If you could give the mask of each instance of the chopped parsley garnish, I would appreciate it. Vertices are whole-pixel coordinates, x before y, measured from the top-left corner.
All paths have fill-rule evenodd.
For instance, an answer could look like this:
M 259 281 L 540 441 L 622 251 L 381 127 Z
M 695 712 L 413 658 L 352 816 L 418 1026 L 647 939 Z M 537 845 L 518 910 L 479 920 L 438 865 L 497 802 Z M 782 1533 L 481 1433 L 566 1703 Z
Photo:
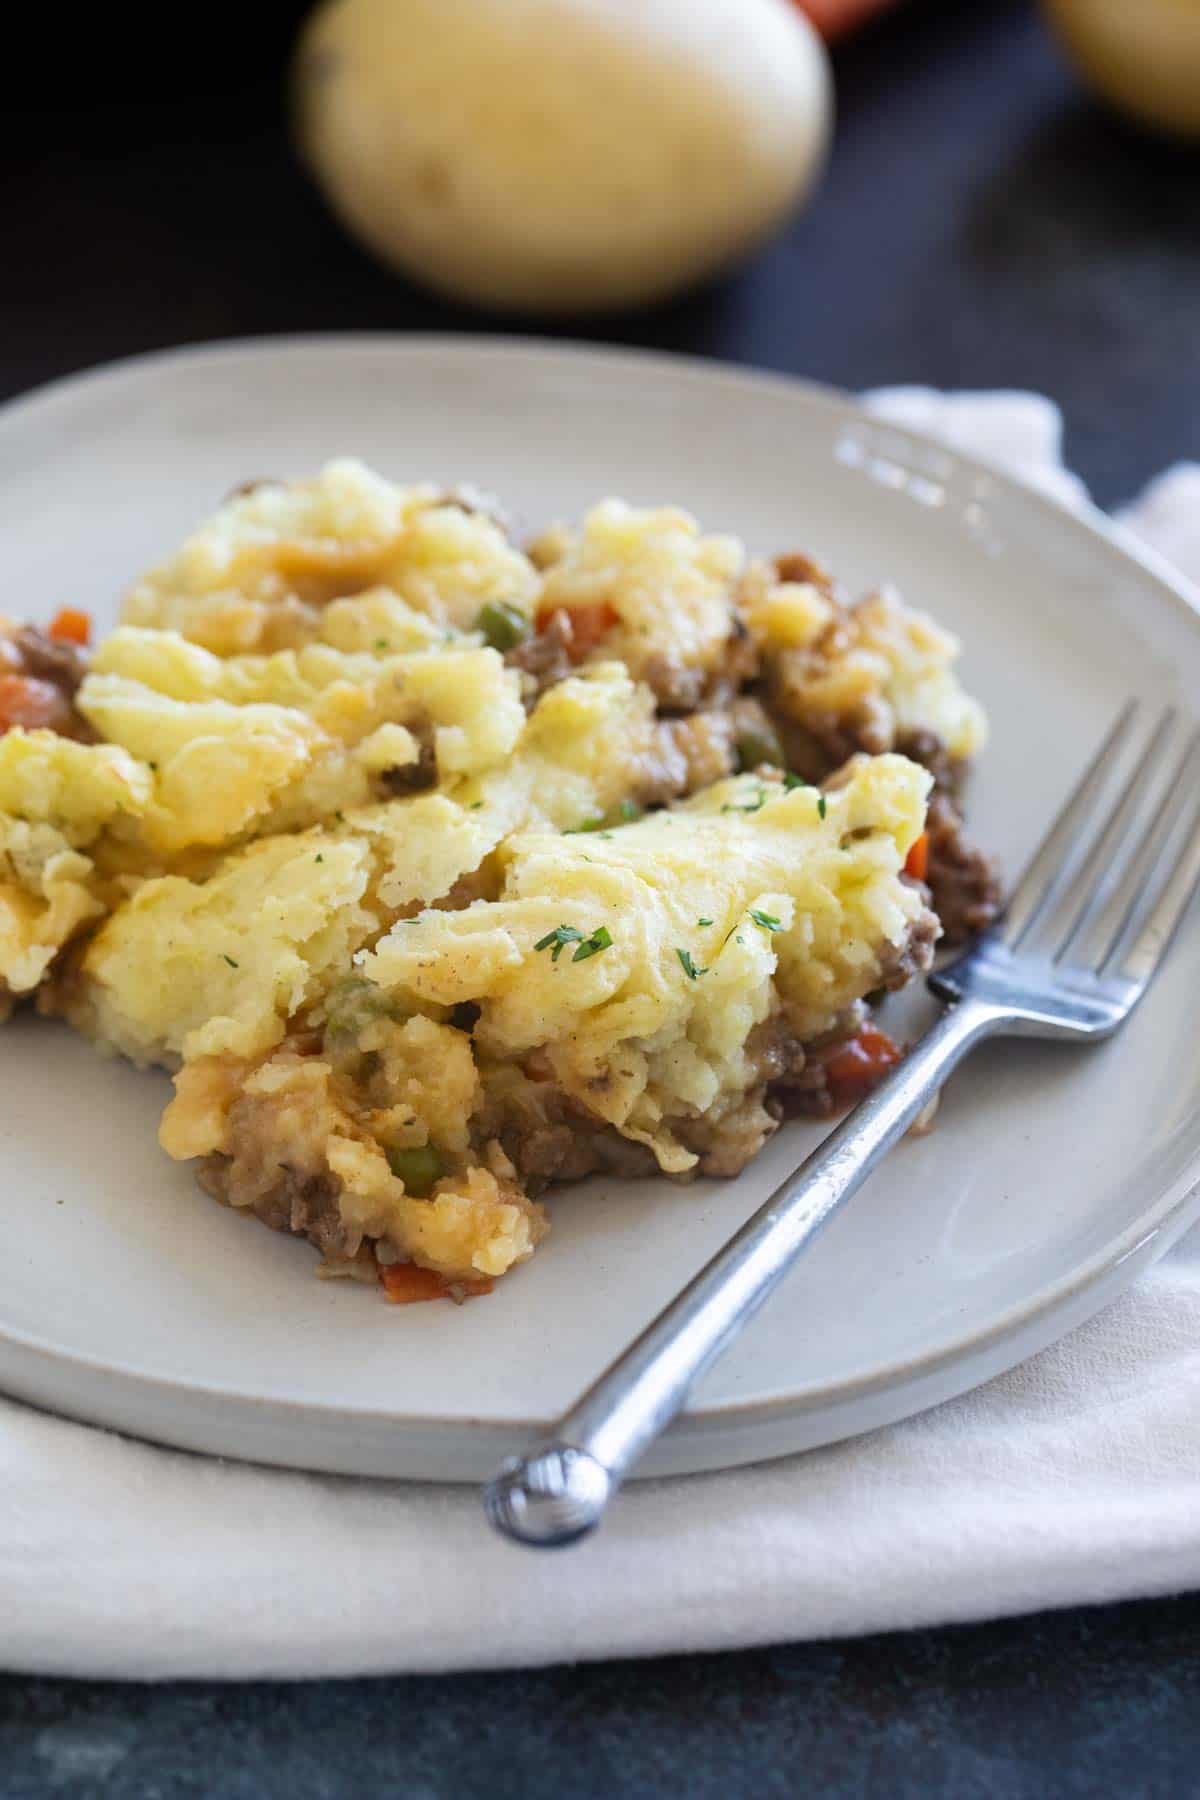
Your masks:
M 779 918 L 759 909 L 753 908 L 748 910 L 749 918 L 767 932 L 771 933 L 781 931 L 783 926 Z
M 556 962 L 565 946 L 570 943 L 581 943 L 584 939 L 584 934 L 576 927 L 569 925 L 559 925 L 535 943 L 535 952 L 540 952 L 553 946 L 552 953 L 552 961 Z
M 390 641 L 385 638 L 380 638 L 374 641 L 376 650 L 384 650 L 390 647 Z
M 237 969 L 240 966 L 237 961 L 227 954 L 226 953 L 222 953 L 223 958 L 231 968 Z
M 469 810 L 478 810 L 482 808 L 484 804 L 484 800 L 480 799 L 470 804 Z
M 697 921 L 697 925 L 700 927 L 712 926 L 713 922 L 712 918 L 706 917 L 700 917 Z
M 611 813 L 594 815 L 573 828 L 566 830 L 562 835 L 573 835 L 585 833 L 601 833 L 608 836 L 607 828 L 615 824 L 633 822 L 643 817 L 642 810 L 634 801 L 627 799 L 621 802 Z
M 316 863 L 322 864 L 324 860 L 323 855 L 324 854 L 318 853 L 315 858 Z
M 791 791 L 798 787 L 809 787 L 814 785 L 788 769 L 783 776 L 783 784 L 786 791 Z
M 725 803 L 720 810 L 724 813 L 731 812 L 739 812 L 751 814 L 755 813 L 765 805 L 768 796 L 765 787 L 760 787 L 756 798 L 748 804 L 734 803 Z
M 585 936 L 578 928 L 571 925 L 561 925 L 556 927 L 535 944 L 534 949 L 539 952 L 552 947 L 552 961 L 556 963 L 562 951 L 569 944 L 576 944 L 572 962 L 587 960 L 612 944 L 613 940 L 607 927 L 601 925 L 589 936 Z
M 694 981 L 702 974 L 708 971 L 704 968 L 697 966 L 689 950 L 682 947 L 676 947 L 676 955 L 687 976 Z
M 576 962 L 588 959 L 612 944 L 612 936 L 606 927 L 600 926 L 591 936 L 580 943 L 573 954 L 572 961 Z
M 827 798 L 823 792 L 818 799 L 817 806 L 818 814 L 821 820 L 825 819 L 827 812 Z

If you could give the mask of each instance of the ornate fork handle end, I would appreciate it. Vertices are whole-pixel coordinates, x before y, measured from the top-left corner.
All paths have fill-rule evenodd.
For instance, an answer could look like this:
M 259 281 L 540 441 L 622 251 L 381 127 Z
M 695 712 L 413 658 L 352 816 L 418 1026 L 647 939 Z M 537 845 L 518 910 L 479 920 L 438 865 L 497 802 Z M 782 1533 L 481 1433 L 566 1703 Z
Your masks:
M 565 1546 L 584 1536 L 599 1523 L 614 1484 L 608 1470 L 592 1455 L 565 1442 L 551 1441 L 506 1460 L 485 1490 L 484 1501 L 487 1519 L 500 1534 L 516 1542 L 541 1548 Z

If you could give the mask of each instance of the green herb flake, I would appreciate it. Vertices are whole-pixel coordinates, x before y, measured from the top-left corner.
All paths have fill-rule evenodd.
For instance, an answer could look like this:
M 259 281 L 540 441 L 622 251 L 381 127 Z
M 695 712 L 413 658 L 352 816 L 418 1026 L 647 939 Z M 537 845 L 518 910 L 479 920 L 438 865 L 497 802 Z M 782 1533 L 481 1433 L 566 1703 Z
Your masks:
M 570 943 L 582 943 L 585 935 L 576 927 L 564 924 L 556 927 L 535 943 L 534 948 L 537 953 L 552 947 L 552 961 L 556 963 L 564 947 Z
M 697 966 L 689 950 L 682 947 L 676 947 L 676 955 L 686 975 L 693 981 L 706 972 L 705 968 Z
M 781 931 L 783 926 L 779 918 L 759 909 L 752 908 L 748 910 L 748 917 L 764 930 L 770 933 Z
M 725 803 L 720 810 L 724 813 L 737 812 L 751 814 L 755 813 L 765 805 L 768 796 L 767 791 L 763 786 L 758 789 L 757 797 L 748 804 L 740 803 Z
M 697 925 L 700 927 L 707 927 L 713 924 L 713 919 L 708 917 L 700 917 L 697 921 Z
M 223 958 L 230 967 L 236 969 L 240 966 L 237 961 L 225 953 L 222 953 Z
M 785 791 L 791 791 L 800 787 L 809 787 L 814 785 L 792 771 L 786 770 L 783 776 L 783 783 Z
M 572 958 L 573 963 L 586 960 L 613 944 L 611 935 L 606 926 L 599 926 L 594 933 L 577 947 Z
M 484 800 L 480 799 L 471 803 L 468 810 L 478 810 L 482 808 L 484 804 Z
M 315 858 L 316 864 L 322 864 L 324 860 L 323 854 L 318 853 Z
M 620 818 L 626 822 L 632 822 L 642 818 L 642 809 L 632 799 L 626 799 L 621 802 L 617 810 Z
M 375 649 L 381 651 L 390 648 L 390 641 L 385 638 L 380 638 L 375 641 Z
M 821 820 L 825 820 L 827 813 L 827 798 L 823 792 L 818 799 L 817 806 L 818 814 Z

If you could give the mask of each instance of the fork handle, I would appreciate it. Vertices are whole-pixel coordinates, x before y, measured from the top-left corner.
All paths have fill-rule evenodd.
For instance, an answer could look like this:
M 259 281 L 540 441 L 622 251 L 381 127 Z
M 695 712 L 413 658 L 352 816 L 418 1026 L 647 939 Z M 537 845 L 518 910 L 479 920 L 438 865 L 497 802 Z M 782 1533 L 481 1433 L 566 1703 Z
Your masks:
M 1007 1012 L 969 996 L 947 1010 L 894 1070 L 858 1105 L 594 1383 L 548 1437 L 504 1463 L 484 1492 L 486 1514 L 498 1532 L 522 1544 L 548 1548 L 568 1544 L 594 1529 L 624 1476 L 682 1408 L 693 1385 L 740 1333 L 834 1212 L 854 1194 L 972 1046 L 1005 1025 Z

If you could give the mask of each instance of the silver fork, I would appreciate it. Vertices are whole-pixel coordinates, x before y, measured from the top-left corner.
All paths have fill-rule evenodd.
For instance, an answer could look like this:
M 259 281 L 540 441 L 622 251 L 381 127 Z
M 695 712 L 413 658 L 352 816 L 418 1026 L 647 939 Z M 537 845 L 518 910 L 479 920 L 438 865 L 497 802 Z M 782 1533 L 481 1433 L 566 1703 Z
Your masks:
M 522 1544 L 545 1547 L 570 1544 L 594 1528 L 623 1477 L 681 1409 L 694 1383 L 734 1340 L 824 1225 L 903 1134 L 971 1048 L 993 1035 L 1031 1036 L 1087 1044 L 1109 1037 L 1127 1018 L 1150 984 L 1200 878 L 1200 731 L 1192 731 L 1178 753 L 1179 732 L 1168 710 L 1146 734 L 1143 707 L 1131 701 L 1121 713 L 1015 889 L 1001 923 L 928 983 L 947 1008 L 896 1069 L 863 1100 L 590 1388 L 547 1438 L 504 1464 L 485 1490 L 486 1514 L 497 1531 Z

